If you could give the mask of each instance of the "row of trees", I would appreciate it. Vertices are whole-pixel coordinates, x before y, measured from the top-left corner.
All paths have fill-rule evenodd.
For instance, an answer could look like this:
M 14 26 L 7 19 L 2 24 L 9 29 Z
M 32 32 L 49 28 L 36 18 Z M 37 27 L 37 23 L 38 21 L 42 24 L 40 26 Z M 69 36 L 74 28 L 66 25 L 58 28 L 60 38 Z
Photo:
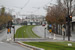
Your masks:
M 5 7 L 3 7 L 1 8 L 0 17 L 0 29 L 2 29 L 2 26 L 5 25 L 10 21 L 12 21 L 12 15 L 10 13 L 6 13 L 5 11 Z
M 57 2 L 58 4 L 52 6 L 48 6 L 47 11 L 46 19 L 49 25 L 50 24 L 55 24 L 56 26 L 56 33 L 58 33 L 58 24 L 62 26 L 62 24 L 66 24 L 66 17 L 68 14 L 67 13 L 68 11 L 67 6 L 67 2 L 69 2 L 69 0 L 57 0 Z M 71 16 L 74 11 L 71 11 L 70 15 L 71 13 Z M 71 4 L 72 2 L 72 0 L 71 0 Z M 72 7 L 73 6 L 69 7 L 72 8 Z M 73 8 L 72 10 L 74 10 Z M 62 28 L 62 27 L 61 26 L 61 28 Z

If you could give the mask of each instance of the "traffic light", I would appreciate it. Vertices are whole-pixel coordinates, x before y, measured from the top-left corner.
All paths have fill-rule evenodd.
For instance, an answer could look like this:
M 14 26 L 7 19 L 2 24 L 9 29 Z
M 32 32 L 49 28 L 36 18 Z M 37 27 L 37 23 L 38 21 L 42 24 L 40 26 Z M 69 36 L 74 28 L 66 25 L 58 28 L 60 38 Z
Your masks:
M 69 16 L 69 20 L 72 21 L 72 16 Z
M 72 21 L 72 16 L 70 15 L 69 14 L 66 18 L 66 22 L 71 21 Z

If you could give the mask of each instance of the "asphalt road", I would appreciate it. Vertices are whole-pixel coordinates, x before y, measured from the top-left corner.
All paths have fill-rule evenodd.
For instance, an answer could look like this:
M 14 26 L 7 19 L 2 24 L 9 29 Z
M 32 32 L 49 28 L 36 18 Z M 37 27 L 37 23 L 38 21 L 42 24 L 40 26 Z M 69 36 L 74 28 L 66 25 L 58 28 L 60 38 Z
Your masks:
M 43 38 L 44 38 L 44 28 L 46 27 L 42 26 L 36 26 L 32 29 L 34 32 L 35 33 L 39 36 Z M 48 32 L 46 28 L 46 37 L 48 37 Z
M 7 29 L 4 30 L 4 31 L 0 33 L 0 50 L 30 50 L 30 48 L 20 46 L 19 44 L 12 42 L 13 39 L 9 41 L 5 41 L 8 39 L 12 37 L 13 35 L 13 29 L 10 30 L 12 30 L 11 33 L 12 34 L 7 34 Z M 15 30 L 16 30 L 20 27 L 22 26 L 15 26 Z
M 34 32 L 35 33 L 39 36 L 43 38 L 44 38 L 44 28 L 46 27 L 41 26 L 37 26 L 32 29 Z M 49 33 L 47 29 L 46 31 L 46 38 L 54 38 L 54 34 Z M 63 36 L 59 35 L 57 35 L 56 34 L 55 39 L 59 40 L 63 40 Z M 75 41 L 75 32 L 70 33 L 72 34 L 71 41 Z M 68 40 L 68 37 L 65 37 L 65 40 Z
M 31 50 L 26 47 L 21 47 L 20 45 L 13 43 L 12 44 L 8 43 L 0 42 L 0 50 Z
M 7 29 L 6 29 L 2 32 L 0 34 L 0 41 L 4 41 L 8 38 L 11 38 L 12 37 L 14 33 L 14 29 L 12 27 L 11 30 L 11 34 L 7 34 Z M 15 31 L 20 27 L 22 26 L 20 25 L 16 26 L 15 27 Z

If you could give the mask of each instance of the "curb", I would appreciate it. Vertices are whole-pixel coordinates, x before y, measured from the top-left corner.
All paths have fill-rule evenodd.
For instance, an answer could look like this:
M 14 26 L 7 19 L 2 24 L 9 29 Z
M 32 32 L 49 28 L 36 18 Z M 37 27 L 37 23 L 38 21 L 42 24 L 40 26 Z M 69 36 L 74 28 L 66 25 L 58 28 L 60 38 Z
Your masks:
M 23 43 L 19 41 L 15 43 L 18 43 L 19 45 L 23 45 L 22 46 L 30 48 L 32 50 L 45 50 L 42 48 L 40 48 L 33 46 L 26 44 Z

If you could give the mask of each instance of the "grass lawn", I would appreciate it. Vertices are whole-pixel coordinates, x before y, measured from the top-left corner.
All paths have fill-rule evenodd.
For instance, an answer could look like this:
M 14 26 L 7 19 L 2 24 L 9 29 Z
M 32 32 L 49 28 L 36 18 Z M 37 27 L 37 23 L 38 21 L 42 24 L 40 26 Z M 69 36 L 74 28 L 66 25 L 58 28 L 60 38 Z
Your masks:
M 17 38 L 38 38 L 40 37 L 36 35 L 32 30 L 33 27 L 35 27 L 30 25 L 28 26 L 29 25 L 25 26 L 27 25 L 23 26 L 18 29 L 17 30 L 15 36 Z
M 41 48 L 45 49 L 46 50 L 75 50 L 75 43 L 73 42 L 22 42 L 26 44 L 27 44 Z M 72 43 L 72 46 L 67 46 L 68 43 Z

